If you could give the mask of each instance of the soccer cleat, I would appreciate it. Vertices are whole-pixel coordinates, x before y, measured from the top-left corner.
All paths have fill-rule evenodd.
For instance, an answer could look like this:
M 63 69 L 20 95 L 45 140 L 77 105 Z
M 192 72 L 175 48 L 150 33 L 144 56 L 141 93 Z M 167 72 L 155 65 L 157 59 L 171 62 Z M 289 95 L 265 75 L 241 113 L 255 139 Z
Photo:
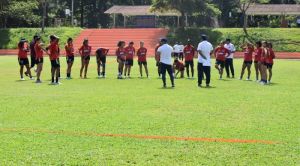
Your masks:
M 173 83 L 172 88 L 175 88 L 175 85 Z
M 36 83 L 39 84 L 43 82 L 40 80 L 36 80 L 35 84 Z
M 56 85 L 56 83 L 55 82 L 51 82 L 50 85 Z
M 32 78 L 31 76 L 30 80 L 34 80 L 33 76 Z
M 97 75 L 99 76 L 96 78 L 100 79 L 101 77 L 101 75 Z
M 23 81 L 25 81 L 25 78 L 21 78 L 20 80 Z

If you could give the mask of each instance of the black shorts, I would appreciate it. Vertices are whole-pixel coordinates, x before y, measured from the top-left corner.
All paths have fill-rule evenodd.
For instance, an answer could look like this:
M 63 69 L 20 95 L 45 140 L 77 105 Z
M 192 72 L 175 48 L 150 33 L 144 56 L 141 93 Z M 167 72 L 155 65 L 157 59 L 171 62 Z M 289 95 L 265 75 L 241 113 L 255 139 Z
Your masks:
M 248 65 L 252 65 L 253 61 L 244 61 L 244 64 Z
M 214 63 L 221 66 L 221 68 L 224 68 L 225 64 L 225 61 L 216 60 L 216 63 Z
M 29 62 L 28 58 L 18 58 L 19 65 L 28 65 L 29 63 Z
M 266 65 L 268 69 L 272 69 L 273 65 L 274 64 L 269 63 L 265 63 L 265 65 Z
M 174 57 L 179 57 L 180 55 L 180 53 L 174 53 Z
M 106 64 L 106 56 L 100 57 L 97 56 L 97 61 L 98 65 L 99 63 Z
M 51 67 L 54 68 L 59 68 L 60 67 L 60 63 L 59 59 L 55 59 L 57 60 L 51 60 Z
M 194 61 L 185 61 L 185 67 L 193 66 L 192 67 L 194 66 Z
M 34 67 L 35 64 L 38 64 L 36 60 L 36 55 L 31 55 L 31 67 Z
M 259 63 L 257 62 L 259 61 L 254 61 L 255 64 Z
M 126 60 L 125 64 L 129 66 L 133 66 L 133 59 L 130 59 Z
M 36 64 L 39 64 L 44 62 L 43 58 L 37 58 L 35 61 Z
M 66 62 L 69 63 L 73 63 L 74 61 L 74 56 L 66 56 Z
M 179 52 L 179 57 L 184 57 L 182 56 L 184 55 L 182 51 L 180 54 Z
M 138 62 L 139 65 L 147 65 L 147 61 L 143 61 L 145 62 Z
M 90 60 L 90 56 L 89 55 L 87 56 L 82 56 L 82 58 L 83 60 L 88 61 Z

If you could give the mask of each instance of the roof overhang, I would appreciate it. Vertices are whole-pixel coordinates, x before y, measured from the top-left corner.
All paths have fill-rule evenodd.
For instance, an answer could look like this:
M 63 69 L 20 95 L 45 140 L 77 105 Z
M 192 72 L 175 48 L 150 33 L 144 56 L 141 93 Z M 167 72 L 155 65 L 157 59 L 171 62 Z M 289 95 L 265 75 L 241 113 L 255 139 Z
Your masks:
M 151 6 L 121 6 L 115 5 L 103 13 L 110 14 L 121 14 L 125 16 L 181 16 L 181 13 L 176 10 L 172 10 L 161 12 L 153 11 L 151 10 Z
M 246 12 L 247 15 L 300 15 L 300 5 L 294 4 L 254 4 L 256 5 L 251 5 L 247 11 Z

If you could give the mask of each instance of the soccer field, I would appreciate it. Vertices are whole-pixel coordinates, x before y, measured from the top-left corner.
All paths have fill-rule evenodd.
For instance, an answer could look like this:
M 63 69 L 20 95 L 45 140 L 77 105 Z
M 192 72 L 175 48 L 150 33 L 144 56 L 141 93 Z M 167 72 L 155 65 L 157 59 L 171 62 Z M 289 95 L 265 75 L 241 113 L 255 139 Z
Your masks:
M 43 84 L 38 85 L 30 81 L 19 81 L 17 57 L 0 57 L 0 165 L 147 165 L 300 165 L 300 159 L 300 129 L 300 69 L 300 61 L 284 60 L 275 60 L 273 83 L 267 86 L 263 86 L 253 81 L 242 81 L 235 79 L 218 80 L 217 70 L 212 69 L 212 88 L 197 88 L 197 79 L 176 79 L 176 89 L 162 89 L 162 81 L 158 79 L 154 59 L 149 60 L 150 79 L 140 79 L 136 61 L 132 73 L 133 79 L 116 80 L 117 66 L 115 58 L 108 58 L 107 79 L 96 79 L 96 61 L 92 57 L 88 79 L 79 79 L 79 58 L 76 58 L 72 75 L 74 79 L 70 80 L 61 79 L 62 85 L 56 86 L 49 85 L 50 63 L 46 57 L 42 76 Z M 240 75 L 241 60 L 235 60 L 236 76 Z M 65 78 L 66 60 L 61 57 L 62 74 Z M 254 79 L 254 69 L 251 77 Z

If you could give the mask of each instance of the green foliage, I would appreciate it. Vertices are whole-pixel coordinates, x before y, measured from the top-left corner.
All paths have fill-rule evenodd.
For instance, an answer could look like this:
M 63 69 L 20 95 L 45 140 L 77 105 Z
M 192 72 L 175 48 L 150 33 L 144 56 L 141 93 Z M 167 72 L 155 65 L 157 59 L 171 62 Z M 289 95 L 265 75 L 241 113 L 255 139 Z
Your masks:
M 61 42 L 60 43 L 62 47 L 66 42 L 69 37 L 75 38 L 81 32 L 81 28 L 67 28 L 61 27 L 63 28 L 47 28 L 45 29 L 45 33 L 41 33 L 41 30 L 37 28 L 18 28 L 4 29 L 0 29 L 0 37 L 1 35 L 0 42 L 0 49 L 13 49 L 17 47 L 17 44 L 21 38 L 25 38 L 30 41 L 32 40 L 33 36 L 37 34 L 42 36 L 42 40 L 46 43 L 50 42 L 49 41 L 49 37 L 52 33 L 60 37 Z
M 158 79 L 154 59 L 147 60 L 151 79 L 139 79 L 138 68 L 136 62 L 132 69 L 132 79 L 116 80 L 117 65 L 115 57 L 107 58 L 107 79 L 96 79 L 96 60 L 92 56 L 88 75 L 90 79 L 79 79 L 80 57 L 76 57 L 72 72 L 74 79 L 70 80 L 61 79 L 62 85 L 58 86 L 49 86 L 50 72 L 50 63 L 48 58 L 44 58 L 44 68 L 42 74 L 43 84 L 37 85 L 30 81 L 18 82 L 18 64 L 16 56 L 0 57 L 0 146 L 0 165 L 160 165 L 252 165 L 256 166 L 265 165 L 299 165 L 299 134 L 300 83 L 299 61 L 275 60 L 273 71 L 273 83 L 269 86 L 262 86 L 252 81 L 242 81 L 235 79 L 218 80 L 218 73 L 216 69 L 212 69 L 212 84 L 214 88 L 197 88 L 197 79 L 176 79 L 176 89 L 162 89 L 162 80 Z M 271 140 L 279 143 L 270 145 L 255 143 L 251 144 L 241 143 L 205 142 L 169 140 L 103 137 L 98 134 L 131 134 L 157 136 L 167 136 L 254 140 Z M 235 60 L 234 63 L 237 74 L 241 72 L 242 60 Z M 65 77 L 66 61 L 61 57 L 61 75 Z M 18 131 L 4 130 L 13 128 Z
M 242 29 L 238 28 L 219 28 L 215 29 L 203 28 L 184 28 L 186 29 L 181 29 L 170 31 L 169 36 L 171 43 L 173 43 L 176 41 L 180 41 L 185 42 L 190 37 L 196 46 L 200 40 L 201 41 L 200 35 L 203 33 L 209 36 L 209 40 L 215 45 L 216 45 L 221 41 L 227 38 L 231 38 L 233 43 L 237 45 L 237 46 L 241 45 L 246 42 L 244 34 Z M 277 51 L 300 52 L 300 30 L 297 28 L 249 28 L 248 30 L 249 36 L 252 41 L 264 40 L 268 41 L 273 42 L 274 48 Z M 239 49 L 241 48 L 236 47 Z

